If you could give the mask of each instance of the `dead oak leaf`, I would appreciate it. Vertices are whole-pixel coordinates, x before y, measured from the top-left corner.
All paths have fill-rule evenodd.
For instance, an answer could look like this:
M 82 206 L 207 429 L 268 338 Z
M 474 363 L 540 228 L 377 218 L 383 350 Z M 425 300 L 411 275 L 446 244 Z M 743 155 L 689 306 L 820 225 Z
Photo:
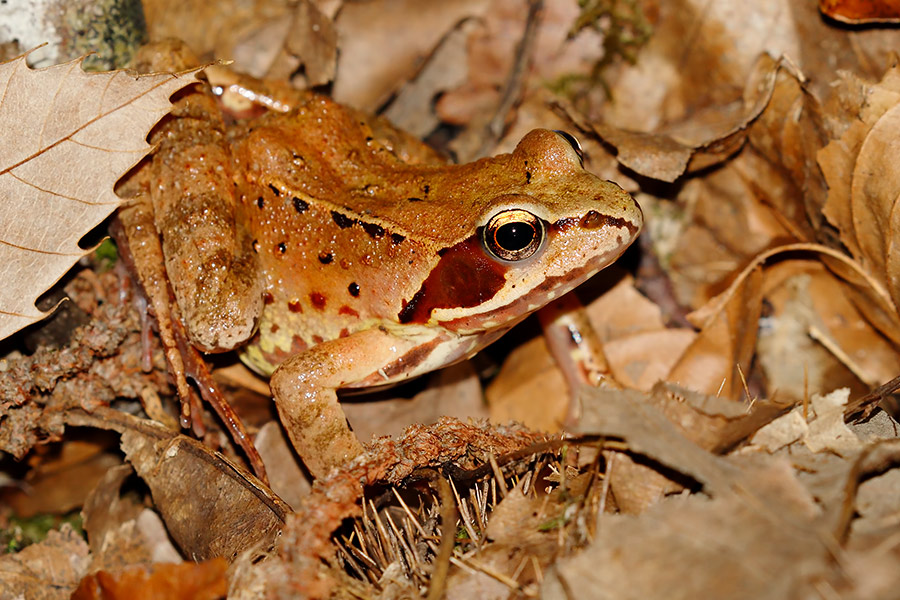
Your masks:
M 152 149 L 145 139 L 149 129 L 170 110 L 169 96 L 194 80 L 189 75 L 155 74 L 140 77 L 123 71 L 87 74 L 81 69 L 79 60 L 39 70 L 28 69 L 24 56 L 0 65 L 0 281 L 0 340 L 48 315 L 35 307 L 35 299 L 57 281 L 85 252 L 78 244 L 80 238 L 110 215 L 121 202 L 112 189 L 117 180 Z

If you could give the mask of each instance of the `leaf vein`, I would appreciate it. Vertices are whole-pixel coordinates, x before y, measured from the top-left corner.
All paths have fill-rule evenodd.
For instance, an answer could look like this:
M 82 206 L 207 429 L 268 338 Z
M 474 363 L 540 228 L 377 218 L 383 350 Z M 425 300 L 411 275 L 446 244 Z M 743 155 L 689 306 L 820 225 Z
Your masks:
M 107 204 L 119 204 L 118 200 L 112 203 L 102 202 L 94 202 L 67 195 L 51 190 L 45 189 L 32 182 L 31 182 L 20 177 L 14 173 L 10 172 L 9 175 L 25 185 L 41 192 L 82 204 L 92 206 L 101 206 Z
M 0 239 L 0 244 L 20 250 L 37 254 L 59 256 L 67 256 L 71 257 L 84 255 L 81 253 L 72 253 L 43 250 L 20 245 L 6 240 Z

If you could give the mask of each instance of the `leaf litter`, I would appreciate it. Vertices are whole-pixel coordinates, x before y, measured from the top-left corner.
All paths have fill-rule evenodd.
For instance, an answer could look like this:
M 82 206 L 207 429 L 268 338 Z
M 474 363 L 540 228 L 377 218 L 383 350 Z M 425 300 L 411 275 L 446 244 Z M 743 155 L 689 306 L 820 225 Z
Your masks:
M 232 395 L 269 468 L 271 489 L 246 471 L 242 457 L 207 413 L 205 445 L 171 428 L 171 393 L 160 349 L 142 344 L 142 323 L 117 296 L 122 284 L 110 273 L 69 291 L 90 319 L 67 340 L 25 356 L 16 348 L 0 362 L 0 440 L 4 451 L 29 462 L 4 474 L 4 520 L 29 501 L 43 478 L 73 491 L 47 503 L 48 513 L 82 505 L 89 545 L 65 526 L 37 545 L 1 558 L 0 585 L 5 592 L 40 597 L 131 597 L 142 588 L 152 597 L 296 597 L 438 597 L 652 598 L 657 597 L 890 598 L 897 585 L 897 423 L 888 411 L 900 364 L 895 234 L 897 107 L 896 32 L 890 29 L 837 27 L 806 2 L 773 0 L 758 3 L 630 2 L 623 12 L 603 3 L 547 3 L 532 21 L 536 37 L 524 43 L 529 2 L 510 0 L 449 3 L 420 16 L 405 3 L 274 2 L 210 9 L 198 3 L 146 0 L 143 5 L 151 38 L 179 36 L 208 58 L 235 60 L 238 70 L 303 86 L 329 82 L 343 102 L 388 114 L 440 143 L 449 126 L 466 131 L 460 157 L 498 138 L 484 124 L 500 116 L 499 148 L 509 148 L 530 128 L 547 125 L 579 133 L 590 170 L 617 181 L 636 196 L 648 217 L 636 274 L 611 268 L 604 282 L 580 290 L 616 381 L 627 389 L 582 390 L 583 416 L 568 437 L 437 417 L 483 415 L 481 381 L 499 371 L 486 391 L 492 421 L 514 419 L 543 432 L 557 430 L 566 410 L 565 382 L 542 340 L 518 333 L 461 372 L 430 378 L 418 401 L 385 399 L 369 408 L 359 401 L 357 419 L 374 438 L 369 457 L 310 487 L 272 417 L 266 396 Z M 120 434 L 126 465 L 108 445 L 79 450 L 67 426 Z M 825 13 L 843 21 L 891 18 L 857 13 L 850 3 L 822 2 Z M 49 440 L 77 459 L 54 464 L 41 450 Z M 78 240 L 101 218 L 55 237 Z M 103 183 L 106 195 L 134 159 Z M 30 304 L 44 289 L 32 287 L 18 295 Z M 146 124 L 129 147 L 145 149 Z M 90 481 L 90 495 L 65 481 Z M 513 90 L 514 108 L 503 105 L 503 90 Z M 383 37 L 402 22 L 406 36 Z M 71 185 L 79 185 L 71 168 L 61 168 Z

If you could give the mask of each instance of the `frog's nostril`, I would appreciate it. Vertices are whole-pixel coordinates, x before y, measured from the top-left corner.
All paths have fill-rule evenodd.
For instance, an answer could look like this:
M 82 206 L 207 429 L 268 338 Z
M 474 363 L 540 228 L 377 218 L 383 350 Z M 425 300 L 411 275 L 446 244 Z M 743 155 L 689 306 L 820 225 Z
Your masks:
M 599 228 L 607 224 L 609 220 L 608 216 L 600 213 L 594 210 L 589 210 L 581 220 L 581 227 L 588 229 L 594 229 Z

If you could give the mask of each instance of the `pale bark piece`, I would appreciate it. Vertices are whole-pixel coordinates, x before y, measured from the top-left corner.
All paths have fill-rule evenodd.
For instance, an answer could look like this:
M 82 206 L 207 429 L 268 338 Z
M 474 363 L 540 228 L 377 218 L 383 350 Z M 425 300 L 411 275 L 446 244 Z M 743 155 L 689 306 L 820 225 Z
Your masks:
M 114 183 L 152 149 L 145 139 L 149 129 L 170 110 L 169 95 L 194 81 L 193 75 L 154 74 L 140 77 L 121 71 L 92 74 L 83 73 L 79 60 L 40 70 L 28 69 L 24 56 L 0 66 L 0 248 L 0 340 L 48 315 L 34 306 L 35 299 L 57 281 L 86 251 L 79 247 L 78 240 L 112 213 L 121 201 L 113 191 Z

